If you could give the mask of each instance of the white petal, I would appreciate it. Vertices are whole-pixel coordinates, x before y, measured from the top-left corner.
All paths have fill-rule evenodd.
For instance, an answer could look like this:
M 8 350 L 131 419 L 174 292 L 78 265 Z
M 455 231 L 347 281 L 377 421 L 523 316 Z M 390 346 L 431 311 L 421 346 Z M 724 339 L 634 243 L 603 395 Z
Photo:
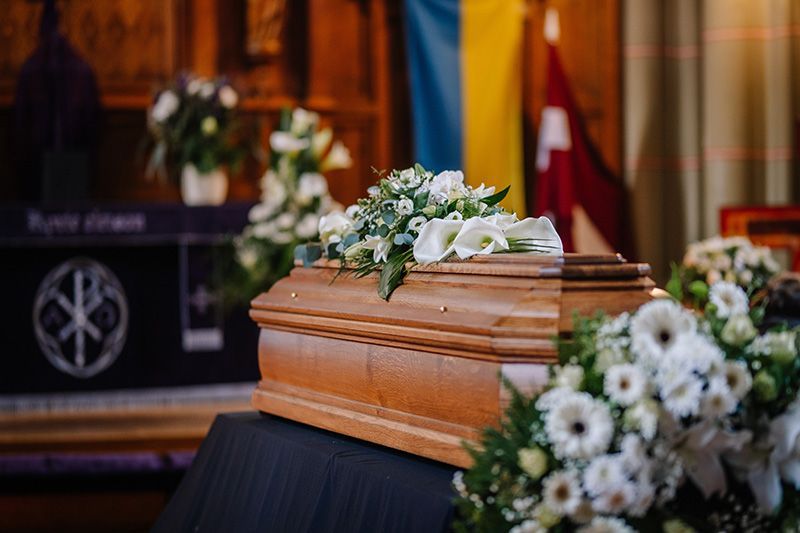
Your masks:
M 508 249 L 508 242 L 503 232 L 499 227 L 484 219 L 476 217 L 466 221 L 453 242 L 456 252 L 461 259 L 465 259 L 477 254 L 488 254 L 501 249 Z
M 457 220 L 450 220 L 434 219 L 427 222 L 421 229 L 413 248 L 415 261 L 422 265 L 440 261 L 452 254 L 454 249 L 452 242 L 463 226 L 465 222 Z
M 505 234 L 507 238 L 523 239 L 533 239 L 532 244 L 537 245 L 548 246 L 546 253 L 549 255 L 559 255 L 563 253 L 563 247 L 560 237 L 553 226 L 549 218 L 543 216 L 538 218 L 527 218 L 511 225 L 505 229 Z

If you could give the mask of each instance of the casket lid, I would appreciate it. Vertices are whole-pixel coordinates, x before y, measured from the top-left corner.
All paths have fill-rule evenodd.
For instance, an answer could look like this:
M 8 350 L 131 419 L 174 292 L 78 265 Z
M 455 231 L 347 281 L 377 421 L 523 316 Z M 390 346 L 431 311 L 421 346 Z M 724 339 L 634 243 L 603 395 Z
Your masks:
M 466 261 L 452 260 L 425 266 L 415 266 L 387 302 L 377 295 L 377 273 L 356 279 L 347 268 L 341 274 L 339 261 L 319 261 L 309 268 L 297 267 L 289 275 L 252 301 L 251 317 L 263 327 L 366 342 L 483 359 L 517 361 L 551 361 L 554 357 L 553 337 L 570 332 L 573 312 L 589 313 L 601 308 L 613 313 L 633 308 L 646 300 L 653 283 L 648 277 L 651 268 L 645 264 L 628 262 L 619 255 L 580 255 L 546 256 L 527 254 L 493 254 L 474 257 Z

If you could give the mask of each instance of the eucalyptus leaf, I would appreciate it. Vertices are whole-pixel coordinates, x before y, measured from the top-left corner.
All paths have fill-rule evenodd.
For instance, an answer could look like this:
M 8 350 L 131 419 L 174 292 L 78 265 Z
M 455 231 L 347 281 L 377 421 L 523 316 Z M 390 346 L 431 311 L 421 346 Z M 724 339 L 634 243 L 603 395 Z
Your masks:
M 414 240 L 413 236 L 407 233 L 397 233 L 394 238 L 394 244 L 399 246 L 402 245 L 408 245 L 412 244 Z
M 394 212 L 390 211 L 384 211 L 381 216 L 381 217 L 386 224 L 389 225 L 393 224 L 396 219 L 396 216 Z
M 306 255 L 304 261 L 304 266 L 309 266 L 322 257 L 322 250 L 321 246 L 312 244 L 308 244 L 306 247 Z
M 295 247 L 294 252 L 294 259 L 302 261 L 305 263 L 307 254 L 306 245 L 300 244 Z
M 389 234 L 390 230 L 390 228 L 385 224 L 383 224 L 377 228 L 377 233 L 380 237 L 385 238 Z
M 341 253 L 339 249 L 342 243 L 329 243 L 327 247 L 327 255 L 329 259 L 334 259 L 338 258 Z
M 345 250 L 351 246 L 359 241 L 359 235 L 356 233 L 351 233 L 347 235 L 346 235 L 342 243 Z

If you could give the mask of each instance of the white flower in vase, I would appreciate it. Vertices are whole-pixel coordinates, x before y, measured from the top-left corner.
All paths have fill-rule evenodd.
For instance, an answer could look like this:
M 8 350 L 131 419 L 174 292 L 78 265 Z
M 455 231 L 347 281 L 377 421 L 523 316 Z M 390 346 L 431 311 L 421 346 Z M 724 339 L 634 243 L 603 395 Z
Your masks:
M 310 144 L 310 140 L 307 138 L 298 138 L 288 132 L 282 131 L 273 131 L 270 136 L 270 146 L 273 151 L 280 153 L 295 153 L 307 149 Z
M 703 392 L 703 382 L 690 374 L 687 374 L 672 380 L 663 380 L 660 389 L 660 393 L 665 409 L 678 418 L 695 415 L 700 411 L 700 402 Z
M 159 123 L 165 122 L 167 120 L 177 111 L 180 105 L 180 101 L 177 95 L 172 90 L 166 90 L 159 95 L 151 110 L 151 116 L 153 120 Z
M 556 367 L 554 379 L 554 384 L 558 387 L 566 387 L 575 390 L 579 390 L 584 378 L 584 370 L 582 366 L 578 365 L 565 365 L 564 367 Z
M 328 186 L 327 181 L 323 175 L 315 172 L 305 172 L 299 176 L 296 198 L 297 202 L 303 205 L 308 205 L 312 203 L 315 198 L 323 197 L 328 191 Z
M 740 313 L 732 316 L 728 319 L 720 334 L 721 339 L 725 342 L 733 346 L 740 346 L 754 338 L 758 333 L 751 320 L 747 314 Z
M 725 318 L 739 314 L 746 314 L 749 309 L 749 301 L 746 294 L 743 289 L 731 282 L 717 282 L 711 286 L 709 294 L 709 301 L 716 306 L 716 315 L 721 318 Z
M 724 379 L 719 378 L 717 379 L 712 379 L 707 389 L 704 394 L 701 407 L 701 414 L 706 417 L 713 418 L 718 418 L 729 414 L 736 410 L 738 403 L 737 399 L 734 395 Z
M 462 259 L 466 259 L 475 255 L 484 255 L 503 250 L 507 250 L 509 246 L 505 235 L 500 228 L 484 219 L 478 217 L 474 217 L 465 222 L 453 242 L 455 253 Z
M 622 459 L 619 455 L 602 455 L 593 459 L 586 468 L 583 473 L 583 486 L 590 495 L 595 496 L 618 487 L 628 480 L 624 471 Z
M 319 222 L 319 217 L 314 213 L 309 213 L 302 217 L 295 227 L 295 234 L 301 239 L 309 239 L 313 237 L 317 234 Z
M 311 138 L 311 148 L 314 155 L 319 159 L 322 155 L 329 147 L 333 137 L 333 130 L 330 128 L 325 128 L 313 134 Z
M 205 81 L 207 82 L 202 82 L 200 89 L 198 93 L 200 97 L 207 100 L 211 99 L 215 92 L 216 88 L 214 83 L 210 81 Z
M 347 214 L 337 211 L 324 216 L 320 217 L 318 226 L 318 230 L 322 243 L 326 246 L 331 243 L 340 242 L 345 234 L 353 228 L 353 220 Z
M 306 134 L 309 130 L 317 125 L 319 121 L 319 116 L 316 112 L 312 112 L 298 107 L 293 110 L 291 124 L 291 132 L 298 136 Z
M 741 361 L 727 361 L 723 369 L 722 375 L 732 394 L 739 400 L 743 399 L 751 389 L 752 385 L 752 377 L 745 362 Z
M 231 109 L 235 108 L 239 101 L 239 97 L 236 91 L 229 85 L 223 85 L 219 90 L 218 95 L 220 102 L 223 107 L 227 109 Z
M 261 198 L 263 203 L 276 207 L 282 205 L 287 196 L 287 192 L 286 187 L 283 182 L 274 171 L 270 169 L 265 174 L 261 181 L 262 194 Z
M 614 425 L 608 408 L 605 404 L 595 401 L 587 393 L 573 393 L 561 399 L 547 414 L 545 418 L 545 428 L 548 438 L 553 445 L 554 451 L 557 457 L 563 457 L 587 460 L 607 450 L 614 432 Z
M 624 513 L 635 501 L 637 493 L 635 485 L 629 481 L 625 481 L 615 486 L 609 487 L 598 495 L 592 502 L 593 509 L 599 513 L 616 515 Z
M 363 244 L 363 248 L 373 250 L 373 260 L 375 263 L 386 262 L 388 259 L 388 254 L 392 246 L 392 242 L 379 236 L 375 236 L 367 235 Z
M 414 257 L 417 263 L 424 265 L 436 262 L 441 261 L 451 255 L 454 250 L 453 242 L 464 225 L 464 221 L 453 220 L 433 219 L 424 224 L 420 230 L 419 235 L 414 244 L 413 251 Z
M 646 399 L 638 402 L 626 410 L 624 414 L 624 420 L 626 425 L 631 427 L 639 432 L 643 438 L 649 441 L 654 438 L 658 429 L 659 411 L 658 403 L 651 399 Z
M 282 213 L 275 218 L 275 224 L 279 229 L 284 230 L 291 228 L 296 222 L 296 216 L 291 212 L 286 211 Z
M 266 220 L 275 214 L 275 208 L 272 204 L 263 202 L 253 206 L 250 210 L 248 214 L 248 219 L 250 223 L 257 223 Z
M 194 96 L 198 94 L 203 85 L 203 80 L 200 78 L 193 78 L 188 82 L 186 90 L 187 94 L 191 96 Z
M 323 171 L 335 170 L 349 168 L 353 162 L 349 151 L 341 141 L 336 141 L 334 143 L 325 159 L 320 164 L 320 169 Z
M 603 517 L 600 516 L 593 518 L 589 525 L 584 526 L 577 530 L 580 533 L 636 533 L 636 530 L 626 524 L 622 519 L 613 517 Z

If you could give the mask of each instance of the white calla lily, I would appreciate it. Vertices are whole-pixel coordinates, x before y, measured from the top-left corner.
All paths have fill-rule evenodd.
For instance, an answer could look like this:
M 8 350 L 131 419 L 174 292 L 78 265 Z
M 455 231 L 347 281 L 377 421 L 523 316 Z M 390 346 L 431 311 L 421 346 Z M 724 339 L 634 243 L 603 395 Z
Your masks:
M 453 242 L 455 252 L 462 259 L 466 259 L 475 255 L 482 255 L 508 249 L 508 242 L 501 228 L 483 218 L 475 217 L 466 221 Z
M 563 247 L 562 242 L 552 223 L 549 218 L 543 216 L 538 218 L 529 217 L 521 221 L 511 224 L 504 230 L 506 238 L 513 239 L 523 239 L 530 240 L 532 246 L 541 246 L 544 253 L 548 255 L 558 255 L 563 254 Z
M 426 223 L 421 228 L 413 249 L 414 257 L 418 264 L 423 265 L 440 261 L 452 254 L 454 250 L 453 242 L 462 228 L 465 222 L 458 220 L 454 220 L 432 219 Z
M 282 131 L 274 131 L 270 136 L 270 146 L 275 152 L 284 153 L 294 153 L 308 148 L 310 144 L 310 140 L 307 138 L 298 138 L 288 132 Z
M 515 213 L 511 214 L 500 214 L 490 215 L 484 219 L 494 224 L 504 230 L 508 228 L 513 224 L 519 221 Z

